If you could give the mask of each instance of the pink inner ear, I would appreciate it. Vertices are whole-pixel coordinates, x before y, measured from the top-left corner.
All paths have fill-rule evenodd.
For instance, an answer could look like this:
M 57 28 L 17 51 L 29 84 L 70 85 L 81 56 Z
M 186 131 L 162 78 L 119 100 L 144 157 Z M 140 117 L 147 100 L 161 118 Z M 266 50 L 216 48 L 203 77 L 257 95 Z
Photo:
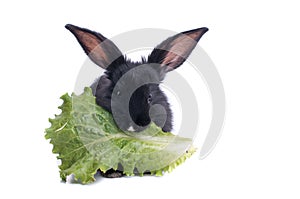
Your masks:
M 101 45 L 97 45 L 96 47 L 91 50 L 88 56 L 96 63 L 102 63 L 106 64 L 106 68 L 107 66 L 110 62 L 108 59 L 107 55 L 106 54 L 102 48 L 101 49 Z
M 100 44 L 102 42 L 99 38 L 92 34 L 78 30 L 77 33 L 78 38 L 80 41 L 84 46 L 86 53 L 88 53 L 88 55 L 94 62 L 99 63 L 108 63 L 108 59 L 106 54 Z
M 178 66 L 187 58 L 194 47 L 196 46 L 197 42 L 192 38 L 186 35 L 183 34 L 181 35 L 170 43 L 169 46 L 170 46 L 169 49 L 163 49 L 165 50 L 169 51 L 168 52 L 162 62 L 163 65 L 168 65 L 169 67 L 176 68 L 176 66 Z M 193 34 L 192 34 L 193 36 L 195 35 Z

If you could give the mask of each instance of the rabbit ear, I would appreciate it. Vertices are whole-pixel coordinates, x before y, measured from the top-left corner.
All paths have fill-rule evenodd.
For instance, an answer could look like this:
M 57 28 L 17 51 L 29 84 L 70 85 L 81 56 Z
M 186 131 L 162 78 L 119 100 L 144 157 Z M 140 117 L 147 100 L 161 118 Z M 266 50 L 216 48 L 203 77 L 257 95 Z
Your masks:
M 208 28 L 203 27 L 205 28 L 201 28 L 188 31 L 180 33 L 167 39 L 157 46 L 155 48 L 149 56 L 148 58 L 148 62 L 151 63 L 158 63 L 165 67 L 166 67 L 166 72 L 170 71 L 178 67 L 185 61 L 192 51 L 200 39 L 208 30 Z
M 65 27 L 74 35 L 84 50 L 85 52 L 94 63 L 103 68 L 106 69 L 111 63 L 122 55 L 121 51 L 118 48 L 114 43 L 99 33 L 86 29 L 82 28 L 69 24 L 68 23 Z

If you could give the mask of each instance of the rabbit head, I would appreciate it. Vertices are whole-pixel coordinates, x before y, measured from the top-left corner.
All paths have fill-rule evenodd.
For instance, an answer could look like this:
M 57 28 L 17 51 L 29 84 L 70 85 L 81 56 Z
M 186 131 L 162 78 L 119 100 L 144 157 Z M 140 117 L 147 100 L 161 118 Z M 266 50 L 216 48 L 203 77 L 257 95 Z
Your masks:
M 113 117 L 120 129 L 127 131 L 134 131 L 138 132 L 144 129 L 152 121 L 156 124 L 161 127 L 163 131 L 168 132 L 172 131 L 172 112 L 166 96 L 159 86 L 166 74 L 180 66 L 188 57 L 204 33 L 208 31 L 206 27 L 183 32 L 168 38 L 157 46 L 154 49 L 147 58 L 142 57 L 141 62 L 134 62 L 124 56 L 114 43 L 99 33 L 83 28 L 68 24 L 66 28 L 71 31 L 78 41 L 89 58 L 100 67 L 106 70 L 103 75 L 95 80 L 91 87 L 96 98 L 97 104 L 113 114 Z

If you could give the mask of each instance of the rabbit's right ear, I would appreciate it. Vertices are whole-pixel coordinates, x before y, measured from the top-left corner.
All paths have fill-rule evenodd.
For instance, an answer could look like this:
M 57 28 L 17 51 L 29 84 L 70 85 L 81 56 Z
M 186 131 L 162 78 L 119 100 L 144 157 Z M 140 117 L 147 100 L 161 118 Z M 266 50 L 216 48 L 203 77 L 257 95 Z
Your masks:
M 156 63 L 161 64 L 161 66 L 166 68 L 166 72 L 168 72 L 175 69 L 185 62 L 184 61 L 188 58 L 188 57 L 191 53 L 200 39 L 208 30 L 208 28 L 204 27 L 187 31 L 180 33 L 168 38 L 157 46 L 155 48 L 151 53 L 148 58 L 148 62 L 151 63 Z
M 101 67 L 105 69 L 115 60 L 118 58 L 122 57 L 122 53 L 114 43 L 99 33 L 86 29 L 82 28 L 69 24 L 68 23 L 65 27 L 74 35 L 84 50 L 85 52 L 94 63 Z

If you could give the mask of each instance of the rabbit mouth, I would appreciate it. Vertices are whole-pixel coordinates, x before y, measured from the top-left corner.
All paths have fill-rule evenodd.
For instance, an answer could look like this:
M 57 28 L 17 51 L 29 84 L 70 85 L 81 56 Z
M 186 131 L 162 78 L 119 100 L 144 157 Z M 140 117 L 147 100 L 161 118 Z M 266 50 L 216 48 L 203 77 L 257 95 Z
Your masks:
M 137 131 L 132 127 L 134 126 L 130 126 L 127 130 L 128 131 L 133 132 Z
M 138 124 L 131 124 L 133 123 L 129 124 L 129 127 L 125 129 L 129 132 L 140 132 L 146 129 L 148 126 L 150 122 L 144 125 Z

